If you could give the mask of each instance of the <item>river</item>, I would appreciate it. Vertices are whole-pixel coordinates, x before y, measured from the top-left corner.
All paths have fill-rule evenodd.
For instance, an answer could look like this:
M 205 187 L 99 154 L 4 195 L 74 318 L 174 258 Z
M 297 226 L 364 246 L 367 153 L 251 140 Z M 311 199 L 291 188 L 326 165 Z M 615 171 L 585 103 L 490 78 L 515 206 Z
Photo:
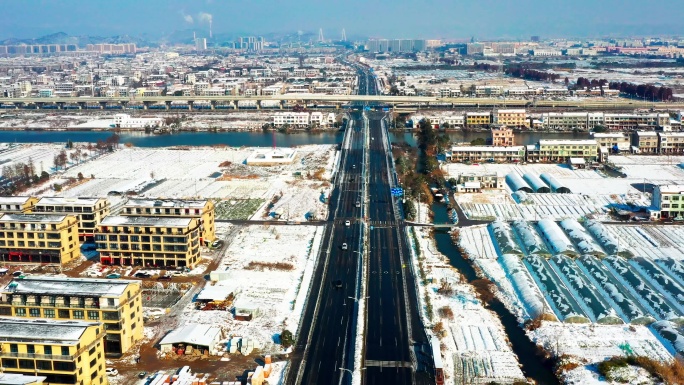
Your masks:
M 246 132 L 186 132 L 164 135 L 157 135 L 125 131 L 120 133 L 120 143 L 130 143 L 137 147 L 203 146 L 208 146 L 220 144 L 235 147 L 247 146 L 252 147 L 269 147 L 273 145 L 273 134 L 260 131 Z M 109 131 L 0 131 L 0 143 L 65 143 L 70 140 L 74 142 L 89 142 L 94 143 L 100 140 L 104 140 L 113 134 Z M 280 147 L 289 147 L 310 144 L 340 144 L 344 133 L 336 130 L 335 132 L 275 134 L 276 145 Z M 589 137 L 586 133 L 556 133 L 527 132 L 516 134 L 516 141 L 522 145 L 536 143 L 540 138 L 549 139 L 581 139 Z M 475 139 L 488 137 L 489 132 L 448 132 L 449 136 L 453 142 L 469 142 Z M 412 146 L 416 146 L 416 137 L 411 133 L 394 133 L 390 134 L 390 141 L 398 143 L 405 143 Z
M 497 298 L 488 303 L 489 308 L 497 314 L 501 321 L 513 349 L 518 358 L 524 375 L 535 380 L 538 385 L 555 385 L 560 384 L 553 371 L 553 363 L 539 356 L 537 348 L 528 338 L 515 317 Z M 437 231 L 434 233 L 436 246 L 439 252 L 448 257 L 451 265 L 458 269 L 465 279 L 469 282 L 479 278 L 470 262 L 465 259 L 454 244 L 449 233 Z M 449 223 L 446 206 L 444 203 L 435 202 L 432 206 L 435 223 Z

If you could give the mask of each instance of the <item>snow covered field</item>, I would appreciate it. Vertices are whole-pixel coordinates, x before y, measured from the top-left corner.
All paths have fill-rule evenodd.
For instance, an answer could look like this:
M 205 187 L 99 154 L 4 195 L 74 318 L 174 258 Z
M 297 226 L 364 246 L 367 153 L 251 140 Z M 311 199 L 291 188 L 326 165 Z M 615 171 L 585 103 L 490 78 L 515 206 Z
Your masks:
M 469 218 L 491 218 L 536 220 L 548 217 L 556 220 L 589 217 L 606 220 L 610 207 L 625 208 L 631 206 L 650 207 L 650 195 L 641 193 L 639 190 L 643 184 L 662 184 L 675 183 L 684 179 L 684 169 L 678 165 L 684 161 L 684 157 L 648 156 L 626 156 L 611 156 L 610 161 L 628 176 L 624 178 L 613 178 L 601 171 L 585 170 L 572 170 L 565 165 L 541 164 L 516 165 L 512 164 L 482 164 L 477 166 L 455 163 L 442 165 L 449 176 L 457 179 L 459 175 L 468 173 L 485 174 L 497 174 L 503 177 L 511 173 L 521 176 L 526 173 L 537 175 L 546 173 L 571 190 L 571 194 L 513 194 L 508 185 L 502 190 L 491 190 L 478 194 L 456 194 L 456 200 Z
M 231 148 L 227 147 L 180 149 L 124 148 L 96 159 L 72 167 L 61 175 L 53 177 L 50 183 L 60 183 L 69 178 L 76 178 L 79 173 L 90 179 L 83 183 L 63 191 L 58 195 L 73 197 L 89 197 L 104 196 L 113 191 L 124 192 L 137 189 L 139 197 L 160 198 L 211 198 L 219 200 L 248 199 L 258 199 L 264 202 L 251 216 L 255 219 L 262 219 L 266 206 L 277 194 L 280 198 L 270 212 L 282 212 L 281 220 L 304 221 L 309 211 L 321 219 L 327 214 L 327 206 L 321 199 L 321 193 L 329 194 L 329 182 L 337 152 L 331 145 L 311 145 L 297 148 L 298 154 L 293 164 L 270 167 L 248 166 L 243 163 L 254 148 Z M 59 147 L 43 145 L 39 146 L 23 146 L 13 158 L 25 159 L 33 155 L 38 169 L 40 159 L 50 164 Z
M 460 274 L 452 267 L 444 256 L 436 251 L 434 241 L 430 238 L 428 229 L 414 227 L 420 248 L 420 260 L 413 259 L 414 267 L 417 271 L 422 266 L 430 283 L 421 286 L 420 290 L 424 316 L 426 325 L 442 323 L 443 331 L 440 337 L 446 384 L 485 384 L 493 381 L 506 383 L 524 379 L 516 356 L 509 345 L 501 323 L 494 313 L 486 309 L 477 297 L 472 287 L 462 282 Z M 431 308 L 424 302 L 426 293 L 430 299 Z M 437 289 L 449 287 L 450 292 Z M 432 308 L 432 318 L 427 314 Z
M 569 355 L 583 364 L 565 375 L 567 384 L 599 383 L 598 375 L 591 365 L 613 356 L 630 354 L 643 355 L 659 360 L 671 360 L 676 349 L 671 342 L 646 325 L 654 321 L 669 320 L 676 323 L 684 319 L 684 226 L 642 225 L 608 225 L 592 221 L 583 224 L 570 219 L 559 223 L 547 220 L 540 224 L 519 222 L 510 225 L 503 221 L 458 229 L 459 246 L 475 263 L 483 274 L 497 285 L 497 296 L 522 322 L 550 312 L 561 322 L 543 321 L 541 327 L 528 333 L 534 341 L 556 356 Z
M 20 163 L 27 164 L 32 161 L 34 165 L 36 174 L 39 175 L 44 171 L 53 174 L 54 158 L 64 149 L 67 154 L 67 168 L 73 165 L 71 157 L 75 150 L 69 150 L 65 149 L 64 145 L 50 144 L 5 144 L 0 150 L 0 167 L 11 166 Z M 80 154 L 87 153 L 88 155 L 81 158 L 81 161 L 84 161 L 94 154 L 86 150 Z
M 540 327 L 527 333 L 531 339 L 556 356 L 569 355 L 585 364 L 565 375 L 565 381 L 569 384 L 589 384 L 600 383 L 598 373 L 587 366 L 597 363 L 614 356 L 623 356 L 629 354 L 649 357 L 656 360 L 671 361 L 673 357 L 651 332 L 646 326 L 630 325 L 594 325 L 562 324 L 554 322 L 543 322 Z
M 236 302 L 243 306 L 247 304 L 258 311 L 251 321 L 235 321 L 229 311 L 201 311 L 195 309 L 195 304 L 191 303 L 183 311 L 182 316 L 185 323 L 213 324 L 222 326 L 229 336 L 237 336 L 257 341 L 265 353 L 275 353 L 277 349 L 274 340 L 285 328 L 296 335 L 302 311 L 308 292 L 323 233 L 323 227 L 307 226 L 258 226 L 254 225 L 241 228 L 226 250 L 225 255 L 216 271 L 229 271 L 229 278 L 216 282 L 214 286 L 225 286 L 235 294 Z M 275 267 L 276 263 L 286 264 L 286 267 Z

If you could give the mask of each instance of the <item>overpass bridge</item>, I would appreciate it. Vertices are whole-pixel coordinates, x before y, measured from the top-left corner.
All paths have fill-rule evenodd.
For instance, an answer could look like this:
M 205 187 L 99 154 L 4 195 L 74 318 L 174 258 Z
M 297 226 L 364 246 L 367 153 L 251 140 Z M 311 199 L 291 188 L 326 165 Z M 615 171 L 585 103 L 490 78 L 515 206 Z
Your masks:
M 456 108 L 463 107 L 546 108 L 622 109 L 650 108 L 659 109 L 684 109 L 684 102 L 652 102 L 629 99 L 605 100 L 538 100 L 532 101 L 524 100 L 489 98 L 447 98 L 424 96 L 355 95 L 291 94 L 283 95 L 241 96 L 224 95 L 220 96 L 145 96 L 123 97 L 48 97 L 0 98 L 0 104 L 6 108 L 56 108 L 60 109 L 73 108 L 79 109 L 94 108 L 105 109 L 114 106 L 121 108 L 133 107 L 147 110 L 151 108 L 168 110 L 181 106 L 186 110 L 228 108 L 237 109 L 241 106 L 250 105 L 251 108 L 261 109 L 264 102 L 281 109 L 289 105 L 315 103 L 334 105 L 337 109 L 357 101 L 367 103 L 374 107 L 389 107 L 393 108 L 412 107 L 433 107 Z

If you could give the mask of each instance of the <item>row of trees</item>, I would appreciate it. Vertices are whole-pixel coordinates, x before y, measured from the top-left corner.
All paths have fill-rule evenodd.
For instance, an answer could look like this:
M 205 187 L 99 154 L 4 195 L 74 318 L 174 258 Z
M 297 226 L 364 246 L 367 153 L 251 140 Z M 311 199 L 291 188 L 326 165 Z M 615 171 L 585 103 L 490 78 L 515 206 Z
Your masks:
M 626 94 L 632 97 L 663 101 L 670 101 L 673 97 L 673 89 L 668 87 L 660 86 L 662 87 L 657 87 L 651 84 L 636 84 L 624 82 L 612 82 L 608 84 L 610 89 L 618 90 L 622 93 Z
M 602 88 L 609 83 L 608 82 L 608 81 L 604 79 L 598 79 L 600 80 L 594 79 L 590 80 L 586 78 L 580 76 L 577 80 L 576 85 L 577 89 L 592 88 Z
M 27 163 L 19 162 L 12 165 L 7 165 L 2 168 L 2 183 L 0 183 L 0 194 L 5 195 L 12 195 L 22 191 L 26 188 L 38 183 L 49 179 L 49 174 L 43 170 L 38 176 L 33 160 L 29 158 Z
M 543 71 L 533 69 L 529 69 L 521 67 L 508 67 L 504 70 L 506 74 L 514 77 L 523 78 L 527 80 L 544 81 L 549 81 L 553 82 L 557 81 L 560 77 L 560 75 Z

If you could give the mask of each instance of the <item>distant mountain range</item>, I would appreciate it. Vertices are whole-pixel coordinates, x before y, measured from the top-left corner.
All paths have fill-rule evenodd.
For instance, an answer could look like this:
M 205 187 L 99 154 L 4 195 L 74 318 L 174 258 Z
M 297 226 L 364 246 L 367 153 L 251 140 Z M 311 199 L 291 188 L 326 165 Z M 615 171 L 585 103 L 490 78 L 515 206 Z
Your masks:
M 55 33 L 37 38 L 22 39 L 10 38 L 0 40 L 0 45 L 18 45 L 25 44 L 29 45 L 44 44 L 75 44 L 82 48 L 88 44 L 109 43 L 113 44 L 128 43 L 134 43 L 139 47 L 157 47 L 161 45 L 193 44 L 193 37 L 202 38 L 209 38 L 209 31 L 204 29 L 191 29 L 179 30 L 159 36 L 144 35 L 140 36 L 120 35 L 106 37 L 100 36 L 71 36 L 63 32 Z M 294 32 L 268 33 L 262 35 L 266 41 L 281 43 L 302 43 L 315 42 L 318 37 L 317 33 L 296 31 Z M 209 46 L 221 46 L 228 42 L 233 42 L 239 36 L 255 36 L 250 33 L 214 33 L 213 38 L 208 40 Z
M 23 39 L 12 38 L 0 40 L 0 45 L 18 45 L 25 44 L 29 45 L 42 44 L 75 44 L 82 47 L 88 44 L 107 43 L 117 44 L 122 43 L 134 43 L 140 46 L 156 46 L 156 43 L 148 37 L 136 37 L 125 35 L 120 35 L 107 37 L 95 36 L 71 36 L 63 32 L 59 32 L 37 38 Z

